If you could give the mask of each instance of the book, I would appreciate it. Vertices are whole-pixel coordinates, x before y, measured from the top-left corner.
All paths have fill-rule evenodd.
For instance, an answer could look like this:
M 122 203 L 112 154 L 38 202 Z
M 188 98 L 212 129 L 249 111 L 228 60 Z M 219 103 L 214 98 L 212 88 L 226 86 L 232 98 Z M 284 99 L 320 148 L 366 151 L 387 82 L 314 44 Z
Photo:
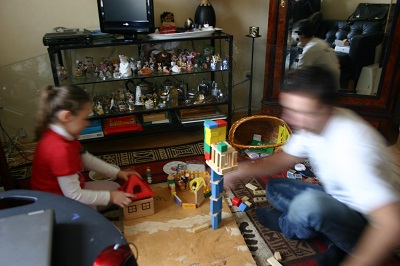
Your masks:
M 98 132 L 91 133 L 83 134 L 82 134 L 78 136 L 78 140 L 80 140 L 91 139 L 104 137 L 104 132 L 102 131 Z
M 179 118 L 182 124 L 200 122 L 211 119 L 226 119 L 227 117 L 218 107 L 214 106 L 209 106 L 207 107 L 203 107 L 191 109 L 185 109 L 179 110 Z
M 83 131 L 82 129 L 81 135 L 92 133 L 102 132 L 103 128 L 102 127 L 101 120 L 99 119 L 95 119 L 93 120 L 89 120 L 89 124 Z
M 142 115 L 143 119 L 143 122 L 148 122 L 163 121 L 167 120 L 169 121 L 168 117 L 168 113 L 166 112 L 161 112 L 159 113 L 154 113 L 144 114 Z

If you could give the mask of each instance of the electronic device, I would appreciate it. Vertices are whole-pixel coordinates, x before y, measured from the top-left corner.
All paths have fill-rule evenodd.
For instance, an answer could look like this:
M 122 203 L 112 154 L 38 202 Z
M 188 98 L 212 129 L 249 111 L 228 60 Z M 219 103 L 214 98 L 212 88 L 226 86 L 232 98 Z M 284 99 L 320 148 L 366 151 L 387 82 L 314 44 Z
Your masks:
M 93 264 L 93 266 L 108 266 L 112 265 L 119 266 L 137 266 L 137 263 L 135 257 L 134 257 L 130 247 L 128 243 L 128 245 L 115 244 L 107 247 L 101 251 L 95 260 Z
M 54 210 L 50 209 L 21 214 L 0 218 L 0 233 L 1 237 L 0 246 L 0 257 L 1 265 L 19 265 L 48 266 L 52 265 L 51 260 L 52 256 L 53 234 L 53 230 L 55 222 L 54 214 Z
M 135 39 L 138 34 L 145 34 L 154 32 L 155 29 L 154 24 L 154 9 L 153 0 L 97 0 L 100 26 L 102 33 L 118 34 L 123 35 L 125 40 Z
M 87 44 L 91 42 L 92 40 L 92 35 L 90 32 L 84 31 L 71 31 L 67 32 L 62 32 L 46 33 L 43 38 L 43 44 L 46 46 L 58 45 L 63 44 Z

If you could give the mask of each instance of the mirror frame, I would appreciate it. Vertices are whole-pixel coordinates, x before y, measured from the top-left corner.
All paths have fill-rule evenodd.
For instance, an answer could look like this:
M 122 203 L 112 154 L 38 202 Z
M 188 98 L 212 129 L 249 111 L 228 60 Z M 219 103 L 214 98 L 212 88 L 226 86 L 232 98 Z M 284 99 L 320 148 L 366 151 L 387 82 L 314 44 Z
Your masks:
M 396 28 L 400 33 L 399 1 L 391 4 L 394 9 L 391 28 L 382 66 L 382 75 L 379 84 L 377 95 L 365 95 L 342 93 L 338 93 L 338 105 L 354 110 L 362 116 L 376 128 L 387 138 L 388 138 L 393 126 L 394 113 L 400 85 L 400 75 L 399 71 L 400 57 L 400 34 L 396 34 Z M 278 102 L 279 92 L 282 85 L 285 73 L 285 59 L 286 53 L 285 49 L 277 49 L 277 47 L 286 47 L 286 38 L 288 33 L 287 16 L 287 0 L 271 0 L 269 3 L 269 10 L 267 40 L 264 80 L 264 87 L 263 98 L 261 102 L 261 112 L 270 115 L 281 116 L 281 109 Z

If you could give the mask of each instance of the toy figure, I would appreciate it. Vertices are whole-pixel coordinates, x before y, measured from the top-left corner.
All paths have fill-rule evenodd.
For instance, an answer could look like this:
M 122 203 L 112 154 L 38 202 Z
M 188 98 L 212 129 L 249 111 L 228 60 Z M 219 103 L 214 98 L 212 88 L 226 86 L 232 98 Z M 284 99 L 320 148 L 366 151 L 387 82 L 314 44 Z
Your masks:
M 131 57 L 130 61 L 129 65 L 130 63 L 130 67 L 133 73 L 135 73 L 137 70 L 137 65 L 136 60 L 132 57 Z
M 130 64 L 127 57 L 123 55 L 119 55 L 120 62 L 119 67 L 119 71 L 121 79 L 122 78 L 126 78 L 131 76 L 132 75 L 132 71 L 130 67 Z

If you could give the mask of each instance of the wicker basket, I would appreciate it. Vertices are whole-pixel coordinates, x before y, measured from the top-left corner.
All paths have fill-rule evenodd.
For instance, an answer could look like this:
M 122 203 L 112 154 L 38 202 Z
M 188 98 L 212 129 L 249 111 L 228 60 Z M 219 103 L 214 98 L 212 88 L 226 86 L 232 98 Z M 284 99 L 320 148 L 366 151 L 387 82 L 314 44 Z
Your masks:
M 229 132 L 228 139 L 231 145 L 236 149 L 240 151 L 244 149 L 255 149 L 274 148 L 274 152 L 280 149 L 280 147 L 285 143 L 277 143 L 279 136 L 279 126 L 286 126 L 287 129 L 290 135 L 292 132 L 290 128 L 285 121 L 279 118 L 273 116 L 263 115 L 255 115 L 240 119 L 233 124 Z M 273 142 L 277 144 L 271 144 L 258 146 L 254 146 L 250 145 L 253 139 L 254 134 L 261 135 L 261 142 Z

